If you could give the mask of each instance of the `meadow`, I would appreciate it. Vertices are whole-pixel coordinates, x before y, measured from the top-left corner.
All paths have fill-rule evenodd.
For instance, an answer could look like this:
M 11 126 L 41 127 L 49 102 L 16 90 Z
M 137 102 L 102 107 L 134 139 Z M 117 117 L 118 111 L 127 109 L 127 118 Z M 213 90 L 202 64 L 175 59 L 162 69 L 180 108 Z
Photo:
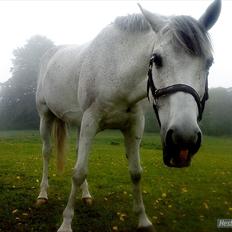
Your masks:
M 142 184 L 144 201 L 147 213 L 155 226 L 158 232 L 204 232 L 223 231 L 223 229 L 217 229 L 217 219 L 232 218 L 232 137 L 209 137 L 205 136 L 200 150 L 193 160 L 191 167 L 183 169 L 173 169 L 165 167 L 162 160 L 162 152 L 159 135 L 155 134 L 145 134 L 141 147 L 141 157 L 143 169 L 143 175 Z M 64 174 L 57 174 L 55 156 L 51 158 L 50 166 L 49 191 L 49 203 L 38 208 L 35 203 L 39 190 L 42 169 L 41 142 L 37 131 L 15 131 L 5 132 L 1 131 L 0 136 L 0 232 L 7 232 L 43 232 L 56 232 L 62 220 L 62 212 L 66 204 L 70 190 L 72 170 L 76 160 L 75 147 L 75 132 L 70 133 L 69 140 L 69 149 Z M 100 232 L 120 231 L 129 232 L 136 231 L 137 220 L 132 211 L 132 203 L 131 186 L 124 149 L 123 138 L 119 132 L 107 131 L 99 134 L 96 138 L 91 150 L 88 179 L 91 192 L 94 198 L 94 204 L 90 207 L 83 206 L 79 193 L 77 200 L 73 227 L 73 231 L 88 232 Z

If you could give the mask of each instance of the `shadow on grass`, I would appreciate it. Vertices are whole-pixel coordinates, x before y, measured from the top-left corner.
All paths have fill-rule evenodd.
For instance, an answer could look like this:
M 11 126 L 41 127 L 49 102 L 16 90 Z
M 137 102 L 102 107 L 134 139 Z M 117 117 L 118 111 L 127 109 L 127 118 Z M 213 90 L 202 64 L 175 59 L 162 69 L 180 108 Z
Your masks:
M 16 204 L 12 203 L 13 198 L 5 201 L 5 208 L 8 211 L 1 212 L 3 208 L 0 211 L 1 215 L 0 219 L 1 223 L 0 228 L 1 232 L 42 232 L 56 232 L 62 221 L 62 213 L 66 204 L 66 200 L 60 200 L 58 196 L 51 198 L 48 203 L 39 207 L 35 207 L 35 200 L 28 193 L 26 197 L 21 198 L 20 204 L 15 202 Z M 112 195 L 107 197 L 107 201 L 104 199 L 94 199 L 94 204 L 90 207 L 85 206 L 79 198 L 77 201 L 75 207 L 75 213 L 72 225 L 73 231 L 90 232 L 105 232 L 116 231 L 129 232 L 136 231 L 136 219 L 131 210 L 127 212 L 127 209 L 123 209 L 123 205 L 128 203 L 124 202 L 127 198 L 121 193 L 115 193 Z M 19 191 L 15 196 L 17 199 L 21 195 Z M 113 228 L 117 228 L 117 230 L 113 230 Z

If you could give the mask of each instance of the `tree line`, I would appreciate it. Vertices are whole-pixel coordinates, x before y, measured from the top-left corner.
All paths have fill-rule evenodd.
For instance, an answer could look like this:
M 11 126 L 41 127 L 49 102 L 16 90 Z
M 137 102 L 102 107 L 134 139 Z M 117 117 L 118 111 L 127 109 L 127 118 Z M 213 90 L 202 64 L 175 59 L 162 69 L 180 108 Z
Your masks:
M 47 50 L 56 45 L 49 39 L 42 36 L 34 36 L 28 40 L 24 46 L 17 48 L 13 51 L 13 56 L 11 72 L 11 78 L 4 83 L 0 83 L 0 130 L 13 130 L 38 129 L 39 125 L 39 119 L 36 108 L 35 101 L 35 96 L 37 80 L 39 69 L 40 59 Z M 200 125 L 204 133 L 210 135 L 232 135 L 232 122 L 231 118 L 232 114 L 232 88 L 214 88 L 209 90 L 210 99 L 206 103 L 203 119 Z M 150 132 L 159 132 L 159 127 L 152 109 L 146 113 L 146 122 L 145 131 Z

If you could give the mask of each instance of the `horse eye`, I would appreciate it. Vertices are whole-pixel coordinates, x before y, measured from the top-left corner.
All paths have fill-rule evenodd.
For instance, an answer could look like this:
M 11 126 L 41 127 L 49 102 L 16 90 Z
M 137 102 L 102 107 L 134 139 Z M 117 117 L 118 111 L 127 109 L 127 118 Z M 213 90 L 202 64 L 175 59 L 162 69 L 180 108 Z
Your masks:
M 209 69 L 212 65 L 214 60 L 212 59 L 214 58 L 211 58 L 207 60 L 206 63 L 206 69 Z
M 153 54 L 153 62 L 154 62 L 157 69 L 162 67 L 163 65 L 162 59 L 161 55 L 157 54 Z

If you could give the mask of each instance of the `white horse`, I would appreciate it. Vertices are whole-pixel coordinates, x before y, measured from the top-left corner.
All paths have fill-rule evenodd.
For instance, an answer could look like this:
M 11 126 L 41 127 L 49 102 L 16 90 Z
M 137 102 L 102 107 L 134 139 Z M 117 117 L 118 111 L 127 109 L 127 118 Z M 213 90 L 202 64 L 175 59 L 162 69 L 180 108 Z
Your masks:
M 212 27 L 217 20 L 220 13 L 221 1 L 215 0 L 198 21 L 188 16 L 178 16 L 166 17 L 151 13 L 140 6 L 143 15 L 136 14 L 124 17 L 119 17 L 111 24 L 104 28 L 94 40 L 82 46 L 61 46 L 48 51 L 42 60 L 36 98 L 37 106 L 40 117 L 40 131 L 43 142 L 43 174 L 40 193 L 38 197 L 38 204 L 46 202 L 48 198 L 47 194 L 48 182 L 48 164 L 51 151 L 51 131 L 54 124 L 57 128 L 56 132 L 58 151 L 58 166 L 62 169 L 63 157 L 63 151 L 66 123 L 74 123 L 78 128 L 78 157 L 72 179 L 72 187 L 68 202 L 63 214 L 63 222 L 58 231 L 63 232 L 72 232 L 71 224 L 74 213 L 74 204 L 77 191 L 82 188 L 82 197 L 91 204 L 91 197 L 86 179 L 88 172 L 88 162 L 90 146 L 95 135 L 106 128 L 114 128 L 122 130 L 125 140 L 125 145 L 129 166 L 129 171 L 133 185 L 134 210 L 138 218 L 138 231 L 156 231 L 145 212 L 140 185 L 142 169 L 140 163 L 139 148 L 144 129 L 143 100 L 151 90 L 154 102 L 154 106 L 161 128 L 160 133 L 163 146 L 164 163 L 169 166 L 176 167 L 184 167 L 189 165 L 192 157 L 200 147 L 201 141 L 201 133 L 198 123 L 203 111 L 204 103 L 207 98 L 207 77 L 209 68 L 213 61 L 210 42 L 207 31 Z

